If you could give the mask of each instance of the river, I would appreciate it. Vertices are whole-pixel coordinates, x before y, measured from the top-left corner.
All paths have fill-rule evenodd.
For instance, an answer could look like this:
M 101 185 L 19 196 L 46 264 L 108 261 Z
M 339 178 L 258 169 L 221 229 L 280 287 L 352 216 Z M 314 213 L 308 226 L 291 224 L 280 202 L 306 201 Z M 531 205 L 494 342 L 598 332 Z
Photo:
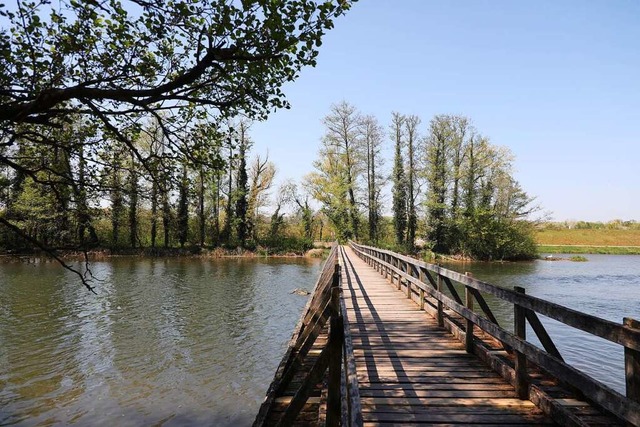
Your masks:
M 93 263 L 91 269 L 100 282 L 95 296 L 84 289 L 75 276 L 51 262 L 0 263 L 0 425 L 65 425 L 73 423 L 80 426 L 201 425 L 231 426 L 251 424 L 307 298 L 289 293 L 296 288 L 312 289 L 321 267 L 320 259 L 224 259 L 220 260 L 127 258 Z
M 231 426 L 251 424 L 307 298 L 290 293 L 296 288 L 311 289 L 320 271 L 321 261 L 310 259 L 169 259 L 115 258 L 109 261 L 92 263 L 91 270 L 100 280 L 97 296 L 85 291 L 75 276 L 54 263 L 37 260 L 0 264 L 0 425 L 123 425 L 204 425 Z M 462 272 L 472 272 L 476 278 L 506 287 L 523 286 L 527 293 L 619 323 L 625 315 L 640 319 L 640 256 L 587 255 L 589 262 L 551 261 L 493 264 L 484 263 L 452 264 L 446 266 Z M 622 347 L 542 318 L 563 355 L 570 362 L 618 390 L 624 391 Z M 512 325 L 513 306 L 489 299 L 501 325 Z

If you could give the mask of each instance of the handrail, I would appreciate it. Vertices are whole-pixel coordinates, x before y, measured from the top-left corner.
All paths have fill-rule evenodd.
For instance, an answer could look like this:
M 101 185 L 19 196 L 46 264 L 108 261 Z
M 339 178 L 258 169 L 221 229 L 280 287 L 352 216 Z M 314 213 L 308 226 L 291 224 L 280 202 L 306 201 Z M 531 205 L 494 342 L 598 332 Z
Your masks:
M 351 247 L 357 255 L 378 268 L 387 276 L 391 274 L 391 282 L 397 277 L 399 289 L 402 281 L 406 283 L 408 297 L 412 296 L 414 285 L 419 292 L 421 308 L 423 304 L 425 292 L 437 301 L 437 317 L 441 325 L 445 307 L 452 310 L 466 320 L 465 339 L 468 351 L 473 351 L 473 326 L 477 326 L 516 352 L 515 365 L 516 389 L 522 398 L 527 391 L 526 359 L 531 361 L 550 374 L 581 391 L 585 396 L 616 416 L 635 425 L 640 425 L 640 329 L 636 321 L 625 319 L 625 324 L 620 324 L 570 309 L 566 307 L 525 294 L 521 287 L 511 291 L 444 268 L 389 251 L 350 242 Z M 626 358 L 627 397 L 564 362 L 537 317 L 536 312 L 576 328 L 624 346 Z M 473 311 L 473 297 L 481 301 L 480 291 L 493 295 L 514 304 L 516 328 L 515 333 L 502 328 L 489 315 L 487 320 Z M 524 332 L 525 318 L 529 321 L 541 340 L 546 351 L 526 341 Z M 465 302 L 460 298 L 450 281 L 461 283 L 465 288 Z M 453 298 L 449 297 L 442 292 L 442 282 L 448 286 Z M 411 274 L 417 271 L 419 278 Z M 429 275 L 436 274 L 437 280 Z
M 344 339 L 343 348 L 343 358 L 344 366 L 343 370 L 344 378 L 342 394 L 345 398 L 343 402 L 347 404 L 342 407 L 342 425 L 355 427 L 363 425 L 363 421 L 361 404 L 359 392 L 359 387 L 356 368 L 356 363 L 348 315 L 344 298 L 342 286 L 340 286 L 340 312 L 343 319 L 343 335 Z M 344 256 L 342 248 L 340 253 Z
M 322 396 L 326 398 L 326 410 L 319 412 L 319 424 L 334 426 L 362 426 L 362 416 L 353 349 L 348 320 L 341 287 L 341 270 L 339 260 L 340 248 L 336 241 L 332 248 L 293 334 L 286 351 L 253 424 L 256 427 L 271 424 L 270 415 L 277 398 L 287 390 L 296 374 L 302 372 L 304 377 L 276 425 L 286 426 L 292 424 L 296 419 L 313 389 L 320 383 L 326 384 Z M 305 360 L 311 348 L 324 330 L 327 335 L 326 343 L 310 369 L 305 368 Z

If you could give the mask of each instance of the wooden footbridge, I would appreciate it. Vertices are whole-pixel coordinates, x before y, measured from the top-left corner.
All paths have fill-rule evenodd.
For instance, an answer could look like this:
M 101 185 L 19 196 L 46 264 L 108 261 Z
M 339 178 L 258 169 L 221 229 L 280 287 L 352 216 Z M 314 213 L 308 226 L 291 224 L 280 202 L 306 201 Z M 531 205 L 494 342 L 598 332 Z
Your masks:
M 524 294 L 523 288 L 504 289 L 449 270 L 392 252 L 351 243 L 348 247 L 334 246 L 294 333 L 253 425 L 357 426 L 366 425 L 494 425 L 640 426 L 640 322 L 627 318 L 620 325 Z M 539 318 L 538 313 L 623 346 L 625 354 L 626 395 L 621 394 L 565 362 Z M 486 294 L 502 299 L 514 305 L 514 325 L 499 325 L 485 298 Z M 539 347 L 527 340 L 527 323 L 543 346 Z

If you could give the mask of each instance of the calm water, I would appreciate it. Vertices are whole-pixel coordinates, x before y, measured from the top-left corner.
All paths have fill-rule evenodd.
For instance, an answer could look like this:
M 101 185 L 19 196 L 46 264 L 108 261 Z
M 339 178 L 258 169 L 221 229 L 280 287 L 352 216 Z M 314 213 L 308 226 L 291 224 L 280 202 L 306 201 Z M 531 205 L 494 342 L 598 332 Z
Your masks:
M 585 255 L 589 262 L 553 261 L 537 261 L 525 263 L 508 263 L 500 264 L 480 263 L 450 264 L 445 267 L 462 272 L 470 272 L 478 279 L 505 287 L 523 286 L 528 294 L 561 304 L 567 307 L 619 323 L 626 317 L 640 318 L 640 256 Z M 543 316 L 539 316 L 566 361 L 624 394 L 624 364 L 623 347 L 575 329 Z M 513 329 L 513 305 L 491 298 L 487 298 L 501 325 L 509 330 Z M 536 337 L 535 333 L 528 327 L 527 338 Z M 554 255 L 565 258 L 572 255 Z M 537 339 L 531 338 L 532 342 L 538 344 Z
M 320 260 L 296 259 L 166 260 L 140 259 L 116 259 L 112 261 L 94 263 L 91 270 L 104 281 L 98 285 L 98 296 L 88 293 L 71 274 L 52 263 L 0 263 L 0 425 L 146 425 L 246 425 L 251 424 L 307 298 L 289 293 L 296 288 L 312 288 L 321 267 Z
M 250 425 L 307 298 L 289 294 L 296 287 L 311 289 L 321 268 L 321 261 L 304 259 L 159 260 L 145 259 L 119 259 L 92 264 L 95 275 L 102 279 L 98 297 L 88 293 L 72 275 L 53 263 L 0 263 L 0 425 L 167 425 Z M 492 264 L 452 264 L 447 267 L 472 273 L 476 277 L 505 287 L 524 286 L 527 293 L 620 323 L 623 316 L 640 319 L 640 256 L 616 256 L 590 255 L 584 264 L 570 261 Z M 622 392 L 624 388 L 622 347 L 542 318 L 565 359 Z M 508 328 L 513 322 L 513 308 L 509 304 L 489 300 L 501 324 Z

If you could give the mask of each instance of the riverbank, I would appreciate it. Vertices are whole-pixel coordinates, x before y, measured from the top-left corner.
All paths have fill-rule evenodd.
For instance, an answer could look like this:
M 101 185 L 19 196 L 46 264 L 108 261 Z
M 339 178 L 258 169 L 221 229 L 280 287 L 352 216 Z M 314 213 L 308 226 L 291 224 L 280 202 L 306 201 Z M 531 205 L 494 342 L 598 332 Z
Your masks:
M 325 258 L 329 250 L 322 247 L 318 247 L 303 251 L 283 249 L 259 248 L 255 250 L 249 250 L 241 248 L 232 249 L 219 247 L 214 248 L 186 247 L 184 248 L 155 248 L 121 249 L 114 250 L 106 248 L 87 250 L 89 251 L 69 250 L 56 251 L 56 255 L 65 260 L 85 260 L 96 261 L 119 257 L 153 257 L 180 258 L 184 257 L 201 258 L 289 258 L 305 257 L 310 258 Z M 32 251 L 30 252 L 5 252 L 0 254 L 0 260 L 18 260 L 37 257 L 50 257 L 45 251 Z
M 640 246 L 597 246 L 575 245 L 538 245 L 538 251 L 541 253 L 549 253 L 578 254 L 595 254 L 618 255 L 640 255 Z

